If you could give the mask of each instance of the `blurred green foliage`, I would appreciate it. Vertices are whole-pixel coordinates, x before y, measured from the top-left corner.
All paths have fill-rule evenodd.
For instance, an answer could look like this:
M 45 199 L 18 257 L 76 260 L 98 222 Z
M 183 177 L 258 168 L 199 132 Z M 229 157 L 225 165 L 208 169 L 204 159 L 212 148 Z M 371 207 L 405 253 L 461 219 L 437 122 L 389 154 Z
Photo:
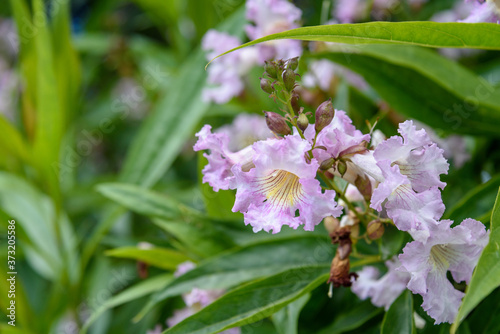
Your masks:
M 7 263 L 6 247 L 8 219 L 16 219 L 17 316 L 15 329 L 0 320 L 0 333 L 77 333 L 82 328 L 89 333 L 143 333 L 169 318 L 182 304 L 179 295 L 194 287 L 229 289 L 229 293 L 197 315 L 199 322 L 185 323 L 172 331 L 178 333 L 209 333 L 233 326 L 243 326 L 243 333 L 342 333 L 415 330 L 411 316 L 421 303 L 408 292 L 403 294 L 387 312 L 359 300 L 347 289 L 339 288 L 331 299 L 327 297 L 326 277 L 334 251 L 321 224 L 314 232 L 285 229 L 279 234 L 253 233 L 238 214 L 230 212 L 235 194 L 230 191 L 214 193 L 200 178 L 205 159 L 191 150 L 195 133 L 205 122 L 217 126 L 228 123 L 239 113 L 278 109 L 257 86 L 262 69 L 254 69 L 245 79 L 249 90 L 226 105 L 212 105 L 202 100 L 202 89 L 206 86 L 205 55 L 199 45 L 208 29 L 214 28 L 244 37 L 244 0 L 98 0 L 13 0 L 0 3 L 0 16 L 16 21 L 19 52 L 14 64 L 22 85 L 12 120 L 0 114 L 0 154 L 0 189 L 1 263 Z M 499 184 L 499 94 L 481 102 L 479 111 L 452 128 L 443 116 L 448 107 L 465 99 L 485 77 L 500 75 L 499 51 L 490 51 L 454 62 L 439 55 L 435 50 L 385 45 L 360 48 L 345 46 L 324 56 L 361 74 L 373 88 L 363 93 L 343 80 L 332 93 L 335 106 L 347 110 L 358 128 L 367 130 L 366 119 L 389 135 L 395 134 L 398 122 L 405 117 L 413 117 L 431 125 L 442 134 L 465 133 L 473 158 L 459 169 L 452 166 L 443 195 L 448 208 L 445 216 L 458 220 L 470 216 L 488 224 Z M 498 294 L 497 281 L 493 293 L 482 302 L 458 330 L 484 323 L 481 333 L 495 333 L 500 309 L 494 307 Z M 436 11 L 452 6 L 452 1 L 432 1 L 415 15 L 406 8 L 393 21 L 427 20 Z M 320 25 L 326 1 L 295 1 L 304 12 L 304 25 Z M 171 277 L 176 266 L 187 258 L 201 265 L 180 279 Z M 400 250 L 406 240 L 397 240 L 380 248 L 386 259 Z M 0 284 L 0 307 L 4 313 L 8 305 L 7 286 Z M 275 286 L 283 283 L 284 277 L 299 277 L 290 281 L 274 296 Z M 303 69 L 316 55 L 305 55 L 298 69 Z M 307 109 L 314 110 L 316 101 L 302 101 Z M 428 333 L 433 320 L 427 317 L 423 332 Z M 364 246 L 376 253 L 380 246 L 374 243 Z M 153 249 L 141 249 L 141 241 L 154 245 Z M 326 99 L 325 92 L 315 92 L 316 100 Z M 485 295 L 464 311 L 464 317 Z M 6 270 L 1 269 L 0 280 L 6 281 Z M 430 331 L 449 330 L 444 324 Z M 146 275 L 137 266 L 146 263 Z M 391 107 L 381 107 L 381 98 Z M 498 205 L 494 212 L 498 223 Z

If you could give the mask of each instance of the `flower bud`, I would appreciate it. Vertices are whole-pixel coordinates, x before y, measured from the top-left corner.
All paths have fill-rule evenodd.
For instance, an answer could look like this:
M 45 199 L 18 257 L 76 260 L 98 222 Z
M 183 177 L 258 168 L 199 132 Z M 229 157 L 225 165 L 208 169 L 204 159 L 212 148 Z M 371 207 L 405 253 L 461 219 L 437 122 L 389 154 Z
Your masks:
M 334 216 L 328 216 L 324 218 L 324 223 L 325 227 L 329 234 L 333 233 L 340 228 L 340 223 L 338 219 L 333 217 Z
M 340 152 L 338 156 L 340 157 L 347 158 L 354 156 L 356 154 L 361 154 L 367 151 L 366 145 L 366 141 L 363 141 L 361 144 L 352 146 Z
M 294 91 L 292 94 L 290 101 L 293 109 L 295 113 L 298 113 L 300 111 L 300 107 L 298 102 L 299 98 L 299 95 Z
M 334 116 L 335 112 L 331 100 L 330 100 L 323 102 L 317 109 L 315 115 L 315 129 L 317 133 L 318 133 L 325 127 L 330 124 Z
M 298 57 L 294 57 L 294 58 L 289 59 L 287 63 L 287 67 L 291 69 L 293 71 L 295 71 L 298 66 Z
M 283 73 L 283 79 L 285 87 L 286 90 L 290 92 L 291 91 L 292 91 L 295 85 L 295 73 L 291 68 L 287 68 Z
M 339 160 L 337 164 L 337 169 L 341 176 L 342 177 L 344 176 L 347 170 L 347 165 L 345 161 L 341 160 Z
M 270 81 L 268 79 L 262 78 L 260 80 L 260 86 L 263 91 L 269 94 L 272 94 L 274 90 L 272 86 Z
M 334 158 L 330 158 L 328 159 L 327 159 L 322 162 L 321 163 L 319 168 L 321 169 L 319 170 L 323 170 L 325 171 L 331 168 L 332 167 L 335 160 Z
M 385 228 L 383 224 L 380 220 L 372 220 L 367 226 L 367 233 L 368 237 L 372 240 L 375 240 L 381 237 L 384 233 Z
M 369 178 L 365 174 L 364 176 L 358 175 L 355 180 L 354 184 L 358 189 L 363 196 L 366 201 L 370 201 L 372 194 L 372 186 Z
M 273 132 L 279 135 L 289 135 L 292 133 L 290 128 L 287 123 L 285 118 L 277 113 L 264 111 L 266 120 L 266 123 L 269 129 Z
M 309 124 L 309 121 L 307 117 L 304 113 L 301 113 L 298 118 L 297 123 L 298 127 L 303 131 L 305 131 L 307 128 Z
M 270 78 L 276 79 L 278 78 L 277 73 L 277 68 L 275 63 L 271 61 L 265 61 L 264 69 L 267 74 Z

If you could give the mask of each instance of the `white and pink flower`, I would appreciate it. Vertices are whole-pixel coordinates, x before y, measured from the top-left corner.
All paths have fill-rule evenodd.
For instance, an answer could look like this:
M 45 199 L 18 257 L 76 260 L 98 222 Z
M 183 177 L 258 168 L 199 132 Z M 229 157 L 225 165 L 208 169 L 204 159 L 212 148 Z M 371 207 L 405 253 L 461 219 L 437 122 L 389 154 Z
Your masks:
M 453 222 L 449 220 L 444 220 L 433 226 L 429 237 L 425 243 L 414 241 L 406 245 L 399 257 L 402 265 L 398 270 L 409 273 L 411 278 L 408 284 L 408 289 L 423 296 L 423 308 L 430 316 L 436 320 L 436 324 L 444 322 L 453 323 L 457 314 L 464 293 L 455 289 L 445 274 L 449 271 L 456 282 L 469 282 L 480 255 L 487 243 L 489 234 L 482 223 L 472 219 L 465 219 L 460 225 L 450 228 Z
M 245 224 L 250 224 L 255 232 L 262 230 L 269 232 L 278 233 L 283 225 L 287 225 L 295 229 L 300 225 L 304 225 L 304 229 L 310 231 L 327 216 L 340 216 L 343 207 L 338 206 L 335 200 L 335 192 L 331 190 L 322 191 L 319 181 L 315 177 L 320 164 L 314 159 L 307 161 L 305 155 L 311 148 L 311 144 L 297 135 L 290 135 L 280 139 L 270 139 L 255 143 L 252 147 L 254 151 L 253 160 L 255 167 L 246 172 L 242 170 L 241 165 L 235 165 L 232 170 L 236 178 L 236 185 L 237 191 L 235 204 L 232 210 L 244 213 Z M 298 209 L 299 215 L 295 216 Z

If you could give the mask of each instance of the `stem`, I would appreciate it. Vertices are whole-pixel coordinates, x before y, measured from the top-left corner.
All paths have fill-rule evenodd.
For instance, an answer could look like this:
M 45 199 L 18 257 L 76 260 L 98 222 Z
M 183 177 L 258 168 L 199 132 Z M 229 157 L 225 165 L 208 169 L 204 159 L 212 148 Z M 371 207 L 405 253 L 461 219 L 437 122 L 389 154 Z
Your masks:
M 376 255 L 372 256 L 366 256 L 359 260 L 352 262 L 351 263 L 351 268 L 364 266 L 365 265 L 375 263 L 383 261 L 382 260 L 380 255 Z
M 339 197 L 340 198 L 345 202 L 348 207 L 349 210 L 353 212 L 357 217 L 359 220 L 364 222 L 364 217 L 359 213 L 351 202 L 347 199 L 343 193 L 337 186 L 334 182 L 328 178 L 322 173 L 319 173 L 320 177 L 336 192 Z

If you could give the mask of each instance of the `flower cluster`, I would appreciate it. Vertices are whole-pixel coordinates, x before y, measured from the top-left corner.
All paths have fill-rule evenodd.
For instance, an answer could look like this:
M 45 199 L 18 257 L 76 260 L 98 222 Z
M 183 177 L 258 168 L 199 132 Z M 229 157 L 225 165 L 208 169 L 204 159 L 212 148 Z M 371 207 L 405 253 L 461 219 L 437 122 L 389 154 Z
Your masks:
M 295 71 L 299 61 L 294 57 L 286 61 L 280 60 L 265 63 L 265 71 L 259 85 L 273 100 L 282 102 L 286 109 L 284 115 L 265 111 L 267 130 L 255 132 L 258 125 L 251 126 L 249 120 L 245 121 L 249 130 L 233 131 L 230 126 L 212 134 L 210 125 L 205 125 L 199 133 L 194 150 L 211 150 L 205 154 L 209 162 L 203 171 L 204 179 L 215 189 L 236 189 L 233 211 L 243 212 L 245 224 L 252 226 L 254 232 L 262 231 L 278 233 L 285 225 L 295 229 L 301 226 L 311 232 L 323 219 L 334 244 L 338 245 L 332 264 L 328 282 L 335 286 L 352 286 L 354 292 L 364 299 L 369 297 L 375 305 L 387 308 L 405 288 L 423 296 L 423 308 L 437 323 L 454 321 L 463 293 L 455 288 L 447 277 L 448 270 L 456 282 L 469 281 L 480 254 L 488 241 L 488 233 L 482 223 L 468 218 L 455 227 L 450 220 L 440 220 L 445 210 L 440 191 L 447 185 L 439 178 L 448 172 L 449 166 L 443 151 L 431 138 L 425 129 L 420 129 L 410 120 L 399 124 L 398 135 L 387 138 L 378 130 L 365 135 L 353 125 L 346 112 L 334 109 L 330 100 L 321 103 L 313 114 L 299 106 Z M 366 267 L 358 273 L 350 273 L 350 258 L 353 248 L 360 239 L 371 240 L 379 239 L 384 233 L 384 224 L 391 224 L 414 239 L 405 246 L 399 257 L 386 262 L 388 270 L 381 278 L 376 267 Z M 242 144 L 235 144 L 243 137 L 252 139 Z M 348 186 L 343 191 L 336 180 Z M 264 121 L 260 120 L 260 127 L 264 130 Z M 314 113 L 315 123 L 309 123 Z M 360 228 L 367 232 L 360 236 Z M 339 219 L 345 207 L 345 215 Z
M 483 224 L 468 218 L 452 229 L 452 221 L 440 220 L 445 208 L 441 198 L 441 191 L 445 185 L 440 179 L 440 175 L 447 173 L 448 165 L 441 149 L 431 141 L 424 129 L 418 131 L 411 120 L 400 124 L 399 130 L 400 136 L 394 136 L 381 143 L 372 151 L 354 156 L 351 160 L 363 171 L 379 183 L 372 195 L 370 207 L 388 216 L 399 230 L 408 232 L 415 241 L 407 244 L 399 258 L 401 265 L 397 270 L 407 273 L 411 278 L 407 286 L 412 292 L 421 294 L 424 299 L 423 308 L 438 322 L 452 322 L 457 313 L 463 293 L 455 289 L 446 276 L 449 270 L 455 280 L 468 282 L 481 252 L 488 240 L 488 235 Z
M 264 43 L 237 51 L 214 61 L 208 70 L 208 87 L 203 90 L 203 100 L 221 104 L 226 103 L 232 98 L 239 95 L 244 90 L 244 83 L 243 79 L 249 72 L 252 67 L 258 64 L 262 65 L 264 61 L 276 58 L 290 58 L 300 56 L 302 52 L 301 42 L 297 40 L 283 40 Z M 253 40 L 271 34 L 299 27 L 298 23 L 302 14 L 300 10 L 287 0 L 246 0 L 246 17 L 252 24 L 248 24 L 245 30 L 249 39 Z M 207 60 L 211 60 L 218 55 L 240 45 L 242 40 L 225 32 L 220 32 L 212 29 L 207 32 L 202 41 L 202 47 L 207 53 Z

